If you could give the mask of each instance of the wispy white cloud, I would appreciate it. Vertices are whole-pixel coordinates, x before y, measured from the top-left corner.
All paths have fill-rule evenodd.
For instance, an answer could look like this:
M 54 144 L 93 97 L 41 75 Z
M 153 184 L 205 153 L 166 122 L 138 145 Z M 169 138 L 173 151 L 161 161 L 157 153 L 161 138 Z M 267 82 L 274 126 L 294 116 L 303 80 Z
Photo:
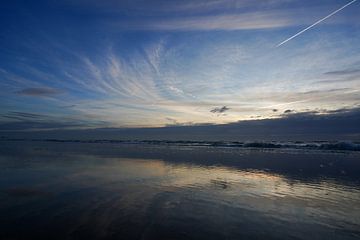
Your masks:
M 0 83 L 11 87 L 10 94 L 22 89 L 44 87 L 44 83 L 55 89 L 66 89 L 66 98 L 59 94 L 52 95 L 51 103 L 36 102 L 37 106 L 43 104 L 42 111 L 54 112 L 54 106 L 60 108 L 58 116 L 76 116 L 79 121 L 86 119 L 104 121 L 110 126 L 162 126 L 171 123 L 175 124 L 224 123 L 247 119 L 257 115 L 263 118 L 274 116 L 274 106 L 280 112 L 290 109 L 299 110 L 308 108 L 313 109 L 320 106 L 328 109 L 352 105 L 358 101 L 359 84 L 349 82 L 340 87 L 335 84 L 312 84 L 323 78 L 340 81 L 345 77 L 338 73 L 334 74 L 335 69 L 340 69 L 359 58 L 358 54 L 347 54 L 357 43 L 341 40 L 342 44 L 329 33 L 300 48 L 289 51 L 285 48 L 273 49 L 274 43 L 268 42 L 281 31 L 279 28 L 307 23 L 314 20 L 304 18 L 300 13 L 293 15 L 293 11 L 286 9 L 269 9 L 262 11 L 252 7 L 249 11 L 241 11 L 258 1 L 225 1 L 229 6 L 238 3 L 242 6 L 235 6 L 236 11 L 213 12 L 222 2 L 214 0 L 210 2 L 187 1 L 181 6 L 172 5 L 176 14 L 171 15 L 165 12 L 159 16 L 145 18 L 140 21 L 135 17 L 126 18 L 119 25 L 119 18 L 108 17 L 115 26 L 105 21 L 97 22 L 104 28 L 110 28 L 106 43 L 98 39 L 97 44 L 77 49 L 66 41 L 60 43 L 55 39 L 49 39 L 49 45 L 37 46 L 36 52 L 40 52 L 37 65 L 30 59 L 22 65 L 16 65 L 20 70 L 11 75 L 12 70 L 0 69 L 0 74 L 6 81 Z M 216 106 L 225 106 L 232 109 L 220 118 L 210 112 Z M 125 29 L 154 30 L 159 32 L 134 33 L 125 31 L 118 35 L 118 30 Z M 11 104 L 25 97 L 14 94 Z M 268 29 L 265 31 L 233 31 L 231 30 Z M 226 30 L 227 32 L 203 32 L 213 30 Z M 182 9 L 191 9 L 190 13 L 185 15 Z M 19 103 L 25 108 L 32 103 Z M 137 43 L 128 42 L 135 37 Z M 199 12 L 204 5 L 206 12 Z M 81 38 L 86 46 L 86 38 Z M 277 7 L 281 1 L 275 1 Z M 67 109 L 61 106 L 72 106 Z M 195 31 L 190 33 L 180 31 Z
M 165 0 L 159 0 L 151 1 L 143 0 L 123 1 L 111 0 L 107 1 L 89 0 L 81 0 L 75 1 L 65 0 L 58 3 L 62 5 L 69 6 L 76 10 L 89 11 L 96 9 L 99 13 L 111 13 L 115 12 L 119 14 L 126 12 L 127 16 L 139 16 L 143 17 L 145 16 L 174 15 L 184 14 L 188 15 L 209 13 L 223 11 L 229 11 L 269 7 L 280 6 L 285 3 L 294 2 L 294 0 L 232 0 L 175 0 L 171 1 Z
M 160 0 L 156 1 L 80 1 L 62 2 L 61 4 L 70 4 L 70 6 L 77 6 L 80 11 L 89 11 L 89 14 L 93 14 L 95 9 L 98 14 L 94 18 L 100 18 L 102 22 L 111 26 L 113 30 L 122 31 L 212 31 L 254 30 L 284 28 L 284 27 L 299 26 L 312 23 L 313 19 L 309 16 L 316 16 L 316 13 L 327 11 L 329 6 L 333 6 L 335 3 L 329 3 L 325 5 L 317 2 L 304 5 L 298 0 L 256 0 L 252 1 L 248 0 L 241 1 L 231 0 L 213 0 L 207 1 L 203 0 L 195 1 L 167 1 Z
M 253 13 L 217 15 L 189 17 L 173 18 L 155 20 L 151 20 L 144 22 L 128 22 L 125 24 L 120 24 L 116 25 L 122 29 L 133 30 L 145 30 L 168 31 L 186 31 L 209 30 L 241 30 L 262 29 L 277 28 L 291 25 L 293 22 L 289 19 L 279 14 L 279 12 L 253 12 Z
M 180 57 L 188 50 L 186 45 L 174 45 L 164 39 L 145 45 L 132 53 L 130 58 L 124 58 L 111 47 L 94 57 L 80 56 L 77 67 L 69 69 L 65 67 L 66 71 L 77 78 L 70 78 L 81 85 L 84 91 L 92 91 L 101 95 L 101 99 L 87 99 L 70 103 L 77 105 L 72 110 L 87 116 L 96 113 L 92 118 L 99 119 L 111 123 L 115 126 L 162 126 L 168 123 L 167 118 L 176 119 L 177 123 L 203 123 L 205 118 L 207 123 L 221 123 L 232 122 L 242 119 L 249 119 L 253 116 L 272 117 L 274 106 L 282 112 L 289 108 L 299 110 L 316 108 L 320 106 L 330 109 L 348 106 L 356 102 L 357 88 L 353 85 L 340 88 L 335 88 L 307 85 L 310 79 L 302 79 L 302 77 L 311 77 L 312 72 L 307 76 L 298 76 L 298 72 L 315 67 L 321 69 L 328 59 L 332 59 L 335 55 L 339 55 L 338 51 L 326 52 L 327 45 L 313 49 L 314 45 L 307 46 L 285 62 L 289 65 L 283 68 L 280 76 L 269 62 L 269 58 L 275 65 L 284 63 L 284 54 L 277 56 L 270 55 L 254 58 L 254 49 L 233 43 L 207 45 L 193 54 L 191 59 Z M 220 119 L 209 112 L 215 106 L 226 106 L 232 110 Z M 349 59 L 339 59 L 339 62 L 348 63 Z M 303 59 L 313 59 L 310 64 Z M 293 87 L 297 86 L 298 90 L 294 91 Z M 244 68 L 248 73 L 243 75 Z M 255 66 L 263 66 L 262 70 Z

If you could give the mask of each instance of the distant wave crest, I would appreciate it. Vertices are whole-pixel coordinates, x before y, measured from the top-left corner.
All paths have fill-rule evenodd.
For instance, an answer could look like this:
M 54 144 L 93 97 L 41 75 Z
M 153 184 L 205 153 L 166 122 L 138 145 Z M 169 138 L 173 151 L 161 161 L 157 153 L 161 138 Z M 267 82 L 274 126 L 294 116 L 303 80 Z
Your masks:
M 271 149 L 295 149 L 312 150 L 347 151 L 360 151 L 360 142 L 346 142 L 342 141 L 336 142 L 321 141 L 309 142 L 296 141 L 292 142 L 281 142 L 275 141 L 265 142 L 261 141 L 243 142 L 231 141 L 233 142 L 223 141 L 182 141 L 160 140 L 108 140 L 104 139 L 96 140 L 73 140 L 51 139 L 31 139 L 30 141 L 60 142 L 77 143 L 100 143 L 123 144 L 142 144 L 157 145 L 180 146 L 205 147 L 215 147 L 238 148 Z M 29 141 L 29 139 L 1 139 L 8 141 Z

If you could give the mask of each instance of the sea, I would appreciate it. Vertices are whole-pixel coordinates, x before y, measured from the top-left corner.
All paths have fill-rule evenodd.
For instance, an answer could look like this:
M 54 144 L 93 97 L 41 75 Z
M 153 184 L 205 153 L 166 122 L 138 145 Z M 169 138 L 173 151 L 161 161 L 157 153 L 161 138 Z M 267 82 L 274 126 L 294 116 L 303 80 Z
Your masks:
M 2 139 L 0 143 L 0 240 L 59 239 L 152 239 L 156 240 L 169 239 L 236 239 L 360 239 L 360 144 L 352 142 L 231 142 L 163 141 L 66 140 L 48 139 L 40 140 Z

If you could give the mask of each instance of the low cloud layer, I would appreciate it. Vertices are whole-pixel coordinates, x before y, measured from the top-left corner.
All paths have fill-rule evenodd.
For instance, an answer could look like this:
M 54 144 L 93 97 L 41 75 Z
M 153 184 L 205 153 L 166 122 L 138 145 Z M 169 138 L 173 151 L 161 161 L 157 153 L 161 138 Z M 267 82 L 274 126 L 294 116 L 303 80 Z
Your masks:
M 31 113 L 16 111 L 13 111 L 1 114 L 0 115 L 0 131 L 6 132 L 11 131 L 34 131 L 38 130 L 69 129 L 77 129 L 97 127 L 101 127 L 104 123 L 104 122 L 92 120 L 90 119 L 86 120 L 66 117 L 59 118 L 55 116 L 40 114 Z
M 240 141 L 255 140 L 261 141 L 272 140 L 349 140 L 360 141 L 360 108 L 353 109 L 340 109 L 333 111 L 325 110 L 285 114 L 281 118 L 273 119 L 266 119 L 242 121 L 227 124 L 217 125 L 207 125 L 183 126 L 176 124 L 160 128 L 118 128 L 75 130 L 65 130 L 32 132 L 30 137 L 45 138 L 74 139 L 113 139 L 132 140 L 132 139 L 143 140 L 213 140 L 217 141 L 224 140 Z M 28 127 L 31 121 L 26 122 L 13 123 L 4 123 L 0 125 L 0 129 L 18 129 Z M 1 132 L 1 136 L 20 137 L 29 137 L 29 133 L 13 132 Z
M 340 76 L 345 75 L 360 74 L 360 69 L 342 69 L 344 70 L 332 71 L 326 72 L 323 74 L 328 75 L 333 75 Z
M 16 92 L 17 94 L 22 95 L 38 97 L 45 97 L 60 94 L 64 92 L 58 89 L 50 88 L 26 88 Z

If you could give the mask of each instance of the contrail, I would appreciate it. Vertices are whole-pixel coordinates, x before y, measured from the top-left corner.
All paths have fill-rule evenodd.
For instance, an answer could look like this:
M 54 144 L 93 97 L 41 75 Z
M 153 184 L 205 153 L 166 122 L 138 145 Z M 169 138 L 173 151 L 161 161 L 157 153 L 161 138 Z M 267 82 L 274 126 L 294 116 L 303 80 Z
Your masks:
M 319 20 L 313 24 L 299 32 L 287 39 L 277 45 L 276 47 L 278 47 L 282 45 L 296 37 L 308 30 L 312 28 L 318 24 L 322 22 L 330 17 L 334 15 L 345 8 L 357 1 L 358 0 L 352 0 L 352 1 L 348 3 L 340 8 L 331 13 L 325 17 Z

